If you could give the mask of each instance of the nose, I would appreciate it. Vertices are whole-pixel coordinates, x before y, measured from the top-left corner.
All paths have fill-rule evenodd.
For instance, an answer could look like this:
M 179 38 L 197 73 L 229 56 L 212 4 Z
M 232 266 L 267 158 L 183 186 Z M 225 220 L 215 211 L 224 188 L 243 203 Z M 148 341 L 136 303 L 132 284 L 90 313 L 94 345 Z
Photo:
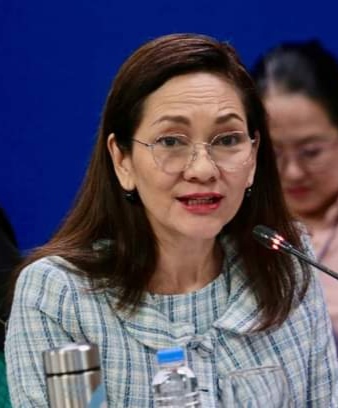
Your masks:
M 305 174 L 305 172 L 303 168 L 295 158 L 289 158 L 285 159 L 282 164 L 279 165 L 279 169 L 280 173 L 282 179 L 295 180 L 297 180 L 303 178 Z
M 191 181 L 197 181 L 205 183 L 211 180 L 215 180 L 219 175 L 219 169 L 216 165 L 209 153 L 208 146 L 201 143 L 202 144 L 195 144 L 193 153 L 189 163 L 187 167 L 184 172 L 184 178 Z

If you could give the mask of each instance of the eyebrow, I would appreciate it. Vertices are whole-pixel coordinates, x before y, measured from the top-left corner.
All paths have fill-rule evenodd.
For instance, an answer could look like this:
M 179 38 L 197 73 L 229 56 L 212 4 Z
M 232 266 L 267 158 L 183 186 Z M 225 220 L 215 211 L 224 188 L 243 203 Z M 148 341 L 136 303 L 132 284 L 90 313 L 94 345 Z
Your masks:
M 318 135 L 314 135 L 308 136 L 301 140 L 299 140 L 297 144 L 301 145 L 316 142 L 320 142 L 329 140 L 327 137 L 327 135 L 323 135 L 317 134 Z
M 217 118 L 215 123 L 218 124 L 222 124 L 228 122 L 233 119 L 239 120 L 239 121 L 243 123 L 245 122 L 243 118 L 239 115 L 235 113 L 230 113 L 220 116 Z
M 189 119 L 184 116 L 180 115 L 166 115 L 162 116 L 151 124 L 153 125 L 167 121 L 176 123 L 181 124 L 189 125 L 191 123 Z
M 191 123 L 190 119 L 184 116 L 180 115 L 166 115 L 162 116 L 151 124 L 153 125 L 166 121 L 173 122 L 179 124 L 190 125 Z M 228 122 L 233 119 L 239 120 L 240 122 L 244 123 L 244 122 L 243 118 L 239 115 L 235 113 L 229 113 L 224 115 L 217 117 L 215 124 L 222 124 Z
M 279 145 L 293 145 L 297 147 L 302 147 L 305 145 L 313 143 L 324 142 L 328 141 L 328 139 L 326 135 L 321 135 L 317 134 L 319 135 L 313 135 L 307 136 L 303 138 L 296 141 L 288 142 L 279 141 L 275 141 L 274 144 Z

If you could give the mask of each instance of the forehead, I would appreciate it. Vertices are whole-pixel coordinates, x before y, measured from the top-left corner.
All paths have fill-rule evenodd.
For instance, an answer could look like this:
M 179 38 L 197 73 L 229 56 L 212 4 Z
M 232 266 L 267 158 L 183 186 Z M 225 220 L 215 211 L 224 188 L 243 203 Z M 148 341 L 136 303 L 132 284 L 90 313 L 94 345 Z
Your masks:
M 328 136 L 336 130 L 325 110 L 320 103 L 304 95 L 300 94 L 274 93 L 266 96 L 264 101 L 267 109 L 270 130 L 272 139 L 276 142 L 283 143 L 300 143 L 304 141 L 313 139 L 320 138 L 326 135 Z
M 199 72 L 174 77 L 167 81 L 159 88 L 147 97 L 144 107 L 144 117 L 149 115 L 155 118 L 160 115 L 165 111 L 169 111 L 175 114 L 188 114 L 198 110 L 210 114 L 218 115 L 223 112 L 226 113 L 230 111 L 236 112 L 241 117 L 245 118 L 245 112 L 240 91 L 224 77 L 220 75 L 209 73 Z

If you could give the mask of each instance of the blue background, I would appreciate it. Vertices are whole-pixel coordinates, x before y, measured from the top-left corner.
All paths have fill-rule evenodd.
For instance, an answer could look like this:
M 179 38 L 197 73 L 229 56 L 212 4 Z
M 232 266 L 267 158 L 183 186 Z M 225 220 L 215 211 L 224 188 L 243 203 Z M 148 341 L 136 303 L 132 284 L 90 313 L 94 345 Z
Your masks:
M 258 55 L 281 41 L 319 38 L 328 49 L 338 56 L 337 25 L 337 6 L 335 0 L 316 2 L 301 0 L 268 1 L 220 0 L 181 0 L 149 2 L 94 0 L 59 0 L 55 2 L 44 0 L 0 0 L 0 202 L 7 212 L 16 231 L 21 248 L 26 250 L 43 243 L 51 236 L 70 207 L 83 176 L 95 138 L 102 107 L 111 82 L 119 66 L 134 49 L 144 42 L 156 36 L 174 32 L 197 32 L 211 35 L 223 40 L 227 40 L 235 46 L 246 65 L 250 68 Z

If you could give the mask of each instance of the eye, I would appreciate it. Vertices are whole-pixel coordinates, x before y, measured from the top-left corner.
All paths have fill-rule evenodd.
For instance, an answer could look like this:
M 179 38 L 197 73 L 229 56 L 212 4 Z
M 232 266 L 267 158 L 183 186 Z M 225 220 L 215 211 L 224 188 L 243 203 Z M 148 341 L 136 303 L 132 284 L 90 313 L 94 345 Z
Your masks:
M 165 148 L 175 148 L 179 147 L 186 146 L 189 144 L 189 140 L 186 136 L 182 135 L 163 135 L 158 138 L 155 143 L 157 147 L 158 146 Z
M 218 135 L 213 139 L 212 144 L 213 146 L 228 147 L 232 147 L 244 142 L 244 141 L 249 140 L 245 133 L 239 132 L 230 132 L 228 133 L 223 133 Z
M 322 146 L 311 146 L 307 147 L 301 148 L 299 152 L 300 156 L 306 159 L 309 159 L 314 158 L 320 155 L 323 151 L 324 150 Z

